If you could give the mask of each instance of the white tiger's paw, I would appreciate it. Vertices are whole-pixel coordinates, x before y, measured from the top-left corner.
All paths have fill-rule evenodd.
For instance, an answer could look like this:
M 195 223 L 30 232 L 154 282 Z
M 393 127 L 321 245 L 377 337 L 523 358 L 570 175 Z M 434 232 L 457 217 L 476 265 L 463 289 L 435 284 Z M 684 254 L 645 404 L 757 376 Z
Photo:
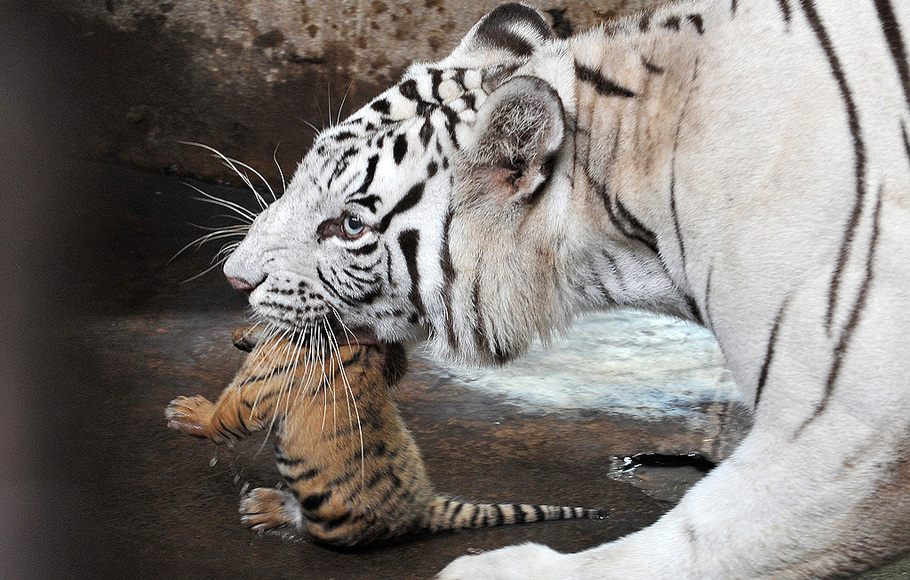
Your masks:
M 460 557 L 454 561 L 438 574 L 438 580 L 540 580 L 570 579 L 577 576 L 576 571 L 572 569 L 573 559 L 571 555 L 562 554 L 540 544 L 527 543 L 522 545 L 508 547 L 485 553 Z

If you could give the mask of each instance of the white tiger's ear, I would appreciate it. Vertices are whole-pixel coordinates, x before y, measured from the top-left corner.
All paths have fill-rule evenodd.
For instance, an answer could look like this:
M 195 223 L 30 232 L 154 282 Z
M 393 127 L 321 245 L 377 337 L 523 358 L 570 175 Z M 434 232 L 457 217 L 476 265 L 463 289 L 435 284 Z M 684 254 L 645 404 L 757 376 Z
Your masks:
M 477 22 L 451 54 L 440 65 L 444 68 L 457 68 L 484 69 L 500 65 L 525 61 L 550 38 L 551 30 L 543 16 L 531 7 L 517 3 L 507 3 L 494 9 Z
M 565 136 L 564 112 L 561 100 L 553 87 L 541 79 L 528 76 L 518 76 L 512 78 L 494 91 L 481 106 L 472 132 L 463 145 L 464 163 L 475 187 L 474 196 L 493 194 L 499 201 L 526 202 L 536 199 L 543 190 L 554 168 L 557 153 Z

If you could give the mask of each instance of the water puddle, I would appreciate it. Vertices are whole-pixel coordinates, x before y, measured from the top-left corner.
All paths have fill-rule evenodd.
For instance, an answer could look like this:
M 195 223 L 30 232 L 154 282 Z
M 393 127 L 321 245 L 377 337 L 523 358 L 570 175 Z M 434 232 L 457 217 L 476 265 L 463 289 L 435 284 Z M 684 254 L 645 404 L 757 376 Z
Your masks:
M 610 469 L 606 475 L 613 480 L 633 485 L 654 498 L 675 503 L 679 501 L 685 492 L 715 467 L 714 463 L 697 454 L 677 455 L 669 455 L 650 453 L 622 457 L 616 456 L 611 459 Z

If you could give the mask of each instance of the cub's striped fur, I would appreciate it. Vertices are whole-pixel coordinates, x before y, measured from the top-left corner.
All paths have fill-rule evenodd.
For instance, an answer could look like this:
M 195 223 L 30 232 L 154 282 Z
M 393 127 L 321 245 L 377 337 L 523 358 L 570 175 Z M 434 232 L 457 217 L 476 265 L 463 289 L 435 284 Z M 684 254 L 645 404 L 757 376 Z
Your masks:
M 290 525 L 324 543 L 341 546 L 362 545 L 410 533 L 465 529 L 548 520 L 601 517 L 601 512 L 585 508 L 522 504 L 490 504 L 461 501 L 434 493 L 417 446 L 400 418 L 389 391 L 406 366 L 403 350 L 396 346 L 342 345 L 326 356 L 283 334 L 262 339 L 215 404 L 200 396 L 176 398 L 165 411 L 171 428 L 220 443 L 232 442 L 263 428 L 272 429 L 276 437 L 276 462 L 289 489 L 254 488 L 239 504 L 243 522 L 259 531 Z M 251 345 L 250 332 L 235 332 L 235 343 Z

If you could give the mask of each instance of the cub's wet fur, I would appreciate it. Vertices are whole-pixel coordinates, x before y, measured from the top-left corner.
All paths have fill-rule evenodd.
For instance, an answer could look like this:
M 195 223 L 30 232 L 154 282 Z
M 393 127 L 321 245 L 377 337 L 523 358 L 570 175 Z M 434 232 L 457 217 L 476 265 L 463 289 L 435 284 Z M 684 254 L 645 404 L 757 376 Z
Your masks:
M 230 443 L 261 429 L 271 429 L 276 437 L 276 461 L 289 489 L 256 488 L 246 495 L 239 504 L 243 522 L 259 532 L 290 525 L 319 541 L 336 546 L 362 545 L 416 532 L 432 532 L 549 520 L 602 517 L 597 509 L 521 504 L 483 504 L 458 500 L 435 494 L 416 444 L 393 403 L 390 389 L 405 371 L 406 359 L 402 347 L 338 344 L 337 353 L 322 356 L 321 349 L 304 346 L 304 339 L 283 334 L 257 336 L 248 329 L 237 329 L 234 338 L 238 348 L 253 349 L 233 381 L 214 404 L 201 396 L 175 398 L 165 410 L 169 427 L 220 443 Z

